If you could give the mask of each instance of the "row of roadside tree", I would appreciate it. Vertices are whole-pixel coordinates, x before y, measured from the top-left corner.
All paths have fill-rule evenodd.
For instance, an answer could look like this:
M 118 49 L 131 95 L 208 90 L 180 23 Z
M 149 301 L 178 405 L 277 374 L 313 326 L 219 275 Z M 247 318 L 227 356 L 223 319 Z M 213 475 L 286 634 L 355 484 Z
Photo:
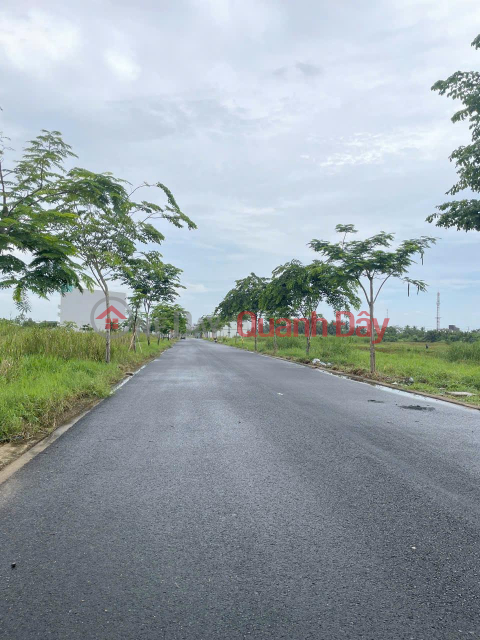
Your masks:
M 10 151 L 7 138 L 0 136 L 0 289 L 12 288 L 15 303 L 23 314 L 29 309 L 30 293 L 45 297 L 54 292 L 99 287 L 104 294 L 107 312 L 106 325 L 106 362 L 110 361 L 111 344 L 110 299 L 110 282 L 119 280 L 133 291 L 130 301 L 134 316 L 133 331 L 135 335 L 140 318 L 144 321 L 149 342 L 152 316 L 159 318 L 165 327 L 169 324 L 180 285 L 180 268 L 164 263 L 157 248 L 165 239 L 155 224 L 158 220 L 166 221 L 177 227 L 197 228 L 195 224 L 179 207 L 171 191 L 162 182 L 144 183 L 135 186 L 108 173 L 97 173 L 71 165 L 76 156 L 59 131 L 43 131 L 26 147 L 20 160 L 7 164 L 7 157 Z M 157 192 L 162 196 L 163 204 L 157 204 L 158 195 L 154 193 L 151 200 L 143 198 L 143 192 Z

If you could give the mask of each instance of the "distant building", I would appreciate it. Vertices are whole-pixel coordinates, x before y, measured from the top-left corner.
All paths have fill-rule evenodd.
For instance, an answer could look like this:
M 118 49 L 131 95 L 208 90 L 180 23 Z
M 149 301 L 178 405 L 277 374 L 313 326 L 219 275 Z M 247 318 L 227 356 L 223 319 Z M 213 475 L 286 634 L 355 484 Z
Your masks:
M 448 331 L 455 332 L 461 331 L 460 330 L 460 329 L 454 325 L 449 325 L 448 327 Z
M 221 328 L 215 332 L 213 332 L 213 337 L 234 337 L 237 332 L 237 321 L 235 320 Z
M 240 335 L 237 331 L 237 319 L 231 322 L 216 330 L 207 332 L 207 337 L 228 337 L 235 337 L 235 335 Z M 251 330 L 251 321 L 249 316 L 245 317 L 243 320 L 243 333 L 247 334 L 246 333 Z
M 97 330 L 104 330 L 105 327 L 107 311 L 105 301 L 105 297 L 102 291 L 98 290 L 91 292 L 85 291 L 82 293 L 77 290 L 71 290 L 62 295 L 59 309 L 60 323 L 72 322 L 76 324 L 78 328 L 89 326 Z M 110 292 L 110 312 L 112 327 L 119 326 L 129 315 L 126 299 L 126 294 L 123 292 Z

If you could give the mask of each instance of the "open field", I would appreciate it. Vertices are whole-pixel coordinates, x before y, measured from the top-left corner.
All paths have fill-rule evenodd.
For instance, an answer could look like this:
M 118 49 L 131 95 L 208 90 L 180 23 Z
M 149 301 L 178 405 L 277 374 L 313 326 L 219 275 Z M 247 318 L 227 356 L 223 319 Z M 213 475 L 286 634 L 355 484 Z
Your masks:
M 311 362 L 315 357 L 326 363 L 331 363 L 331 369 L 373 378 L 377 380 L 393 383 L 416 390 L 443 395 L 450 391 L 467 391 L 476 395 L 464 399 L 469 403 L 480 404 L 480 343 L 432 343 L 427 350 L 425 343 L 411 342 L 382 343 L 377 346 L 377 373 L 373 377 L 369 371 L 369 346 L 367 340 L 359 338 L 338 338 L 329 336 L 312 338 L 309 357 L 305 356 L 305 337 L 278 338 L 278 348 L 275 353 L 273 338 L 258 338 L 258 352 L 274 355 L 301 362 Z M 254 350 L 254 338 L 220 339 L 220 341 L 233 346 L 250 350 Z M 409 377 L 414 379 L 413 383 L 408 382 Z
M 111 385 L 121 380 L 129 369 L 135 368 L 170 346 L 170 342 L 164 339 L 159 345 L 155 339 L 149 347 L 142 335 L 136 353 L 129 351 L 130 335 L 125 333 L 112 335 L 112 361 L 109 365 L 103 361 L 105 352 L 105 340 L 103 336 L 92 332 L 84 333 L 57 328 L 23 328 L 7 322 L 0 322 L 0 441 L 23 440 L 56 427 L 72 409 L 95 399 L 108 396 L 111 390 Z

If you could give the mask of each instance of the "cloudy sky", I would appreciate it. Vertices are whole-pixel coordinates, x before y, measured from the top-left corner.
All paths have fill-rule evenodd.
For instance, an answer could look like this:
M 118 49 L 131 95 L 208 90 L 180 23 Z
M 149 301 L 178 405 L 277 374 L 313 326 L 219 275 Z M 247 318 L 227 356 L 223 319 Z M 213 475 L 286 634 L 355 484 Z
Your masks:
M 459 144 L 468 142 L 468 127 L 449 122 L 455 104 L 430 91 L 431 84 L 458 69 L 479 69 L 480 54 L 469 45 L 480 30 L 479 0 L 378 0 L 373 4 L 349 0 L 136 0 L 35 1 L 3 0 L 0 7 L 0 126 L 17 151 L 42 128 L 60 130 L 81 159 L 76 163 L 96 171 L 110 171 L 134 183 L 159 180 L 170 186 L 182 208 L 198 225 L 198 231 L 177 230 L 161 225 L 167 239 L 161 250 L 166 260 L 182 268 L 186 290 L 180 300 L 195 317 L 212 311 L 235 281 L 252 271 L 268 277 L 274 267 L 295 257 L 307 261 L 316 256 L 305 246 L 312 238 L 333 239 L 336 223 L 355 223 L 362 236 L 382 230 L 396 232 L 398 240 L 425 234 L 439 236 L 438 244 L 411 273 L 430 283 L 429 293 L 408 298 L 405 286 L 392 283 L 379 299 L 378 317 L 388 310 L 393 323 L 435 326 L 437 290 L 442 295 L 442 324 L 480 327 L 480 271 L 478 234 L 441 231 L 424 221 L 456 179 L 447 155 Z M 33 300 L 32 317 L 55 320 L 59 298 L 48 301 Z M 16 314 L 7 293 L 0 294 L 1 317 Z

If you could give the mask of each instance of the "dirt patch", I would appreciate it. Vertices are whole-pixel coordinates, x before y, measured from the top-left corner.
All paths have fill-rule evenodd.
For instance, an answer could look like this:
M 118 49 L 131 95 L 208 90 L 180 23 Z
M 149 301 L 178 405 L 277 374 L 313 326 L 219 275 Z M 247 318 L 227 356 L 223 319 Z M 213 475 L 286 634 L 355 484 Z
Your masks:
M 436 409 L 433 407 L 427 407 L 419 405 L 400 405 L 400 408 L 404 409 L 420 411 L 433 411 Z

